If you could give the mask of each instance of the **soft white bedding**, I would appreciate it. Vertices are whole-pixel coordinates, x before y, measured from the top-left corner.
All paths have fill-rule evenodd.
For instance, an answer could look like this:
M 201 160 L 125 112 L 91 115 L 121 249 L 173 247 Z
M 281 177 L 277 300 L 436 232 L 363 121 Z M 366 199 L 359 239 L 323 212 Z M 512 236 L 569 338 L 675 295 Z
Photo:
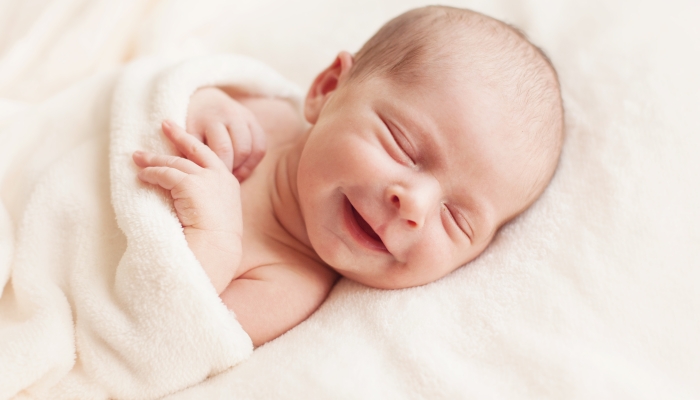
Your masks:
M 0 399 L 19 393 L 19 397 L 66 399 L 156 398 L 187 388 L 232 367 L 249 357 L 253 350 L 253 342 L 215 292 L 202 267 L 188 247 L 168 193 L 138 181 L 131 154 L 138 149 L 173 154 L 173 147 L 163 138 L 159 124 L 166 118 L 184 125 L 190 95 L 200 86 L 231 85 L 252 93 L 289 99 L 299 105 L 300 89 L 260 62 L 245 56 L 229 54 L 190 58 L 182 62 L 164 57 L 144 57 L 114 71 L 89 78 L 55 96 L 7 117 L 0 129 L 4 144 L 0 156 L 6 166 L 0 179 L 14 184 L 3 187 L 3 228 L 18 227 L 4 243 L 12 252 L 12 261 L 4 265 L 0 312 Z
M 474 0 L 445 2 L 477 9 L 517 25 L 548 53 L 560 74 L 567 113 L 567 138 L 559 169 L 549 189 L 534 207 L 506 227 L 483 256 L 437 283 L 399 291 L 379 291 L 342 280 L 318 312 L 290 332 L 256 350 L 248 360 L 170 398 L 651 398 L 700 398 L 700 293 L 696 288 L 700 281 L 700 134 L 700 50 L 699 3 L 679 0 L 658 3 L 647 1 Z M 0 11 L 0 127 L 9 115 L 126 61 L 147 55 L 192 55 L 220 51 L 233 51 L 258 57 L 303 86 L 341 49 L 354 51 L 389 17 L 423 2 L 399 0 L 346 2 L 335 0 L 233 2 L 209 0 L 134 1 L 102 0 L 1 0 Z M 0 235 L 0 279 L 8 275 L 10 240 L 18 227 L 4 223 Z M 5 196 L 22 184 L 9 176 L 1 182 L 5 208 L 20 207 Z M 2 137 L 3 144 L 20 138 Z

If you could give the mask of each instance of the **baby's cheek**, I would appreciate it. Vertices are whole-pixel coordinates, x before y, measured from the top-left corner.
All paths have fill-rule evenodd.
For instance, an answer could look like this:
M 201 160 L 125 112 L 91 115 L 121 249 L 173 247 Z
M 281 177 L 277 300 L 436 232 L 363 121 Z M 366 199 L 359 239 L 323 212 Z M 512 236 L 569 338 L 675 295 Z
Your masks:
M 419 243 L 413 247 L 412 256 L 422 264 L 427 271 L 426 274 L 434 275 L 436 279 L 440 278 L 452 269 L 454 250 L 454 246 L 448 235 L 438 229 L 430 229 Z

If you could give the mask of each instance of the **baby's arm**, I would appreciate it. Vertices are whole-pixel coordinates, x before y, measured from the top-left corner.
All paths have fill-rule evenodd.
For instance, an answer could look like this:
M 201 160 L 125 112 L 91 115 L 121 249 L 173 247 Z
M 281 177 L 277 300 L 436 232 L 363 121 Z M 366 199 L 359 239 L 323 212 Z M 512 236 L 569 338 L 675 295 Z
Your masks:
M 233 281 L 219 296 L 228 308 L 233 310 L 239 322 L 251 338 L 255 347 L 274 339 L 300 323 L 313 313 L 326 298 L 337 277 L 333 270 L 313 263 L 291 263 L 283 265 L 279 264 L 266 265 L 251 269 Z
M 161 127 L 166 136 L 186 158 L 138 151 L 132 155 L 136 164 L 143 168 L 137 175 L 142 181 L 157 185 L 170 191 L 178 218 L 182 224 L 188 244 L 210 279 L 218 294 L 223 292 L 235 275 L 241 260 L 241 247 L 242 221 L 239 183 L 221 159 L 208 147 L 174 123 L 165 121 Z

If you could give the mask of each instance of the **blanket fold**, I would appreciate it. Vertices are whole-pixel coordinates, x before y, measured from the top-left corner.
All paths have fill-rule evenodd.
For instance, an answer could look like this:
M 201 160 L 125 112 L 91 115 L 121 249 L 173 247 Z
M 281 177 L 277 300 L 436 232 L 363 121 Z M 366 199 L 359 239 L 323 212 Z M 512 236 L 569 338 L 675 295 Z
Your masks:
M 138 60 L 117 71 L 94 78 L 36 106 L 22 111 L 0 125 L 0 138 L 23 134 L 27 139 L 1 151 L 14 161 L 0 168 L 4 188 L 8 175 L 15 179 L 22 170 L 23 184 L 3 192 L 2 233 L 2 248 L 12 255 L 10 265 L 0 269 L 8 276 L 0 298 L 0 399 L 16 395 L 43 398 L 155 398 L 186 388 L 236 365 L 252 353 L 252 342 L 233 315 L 220 300 L 187 244 L 167 192 L 139 182 L 130 154 L 139 149 L 175 154 L 160 132 L 160 122 L 167 117 L 184 126 L 189 96 L 201 86 L 228 85 L 259 95 L 284 97 L 299 105 L 300 91 L 264 64 L 242 56 L 219 55 L 180 62 L 156 58 Z M 46 143 L 60 142 L 53 153 Z M 39 156 L 32 152 L 40 141 Z

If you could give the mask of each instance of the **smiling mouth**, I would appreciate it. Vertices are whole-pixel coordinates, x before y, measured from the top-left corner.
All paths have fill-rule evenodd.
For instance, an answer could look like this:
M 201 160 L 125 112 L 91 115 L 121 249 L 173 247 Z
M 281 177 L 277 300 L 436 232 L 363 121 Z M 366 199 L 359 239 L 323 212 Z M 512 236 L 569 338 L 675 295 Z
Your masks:
M 367 247 L 376 250 L 387 252 L 386 247 L 377 233 L 372 228 L 369 224 L 359 213 L 346 197 L 346 202 L 350 212 L 348 216 L 350 221 L 350 231 L 356 239 Z

